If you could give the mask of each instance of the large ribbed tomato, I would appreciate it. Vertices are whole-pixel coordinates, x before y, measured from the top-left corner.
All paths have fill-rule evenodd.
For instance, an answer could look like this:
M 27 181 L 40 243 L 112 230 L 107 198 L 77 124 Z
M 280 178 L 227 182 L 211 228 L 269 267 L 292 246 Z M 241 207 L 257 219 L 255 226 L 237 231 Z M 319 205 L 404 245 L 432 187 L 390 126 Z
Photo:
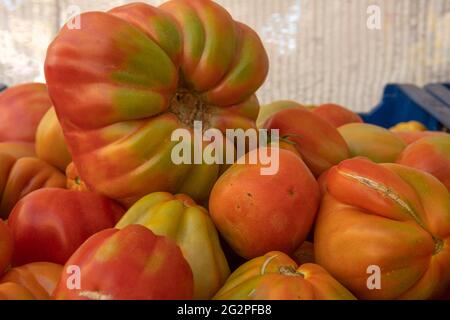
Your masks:
M 7 273 L 0 278 L 0 283 L 10 282 L 18 284 L 24 287 L 31 292 L 35 299 L 42 300 L 48 300 L 53 293 L 54 290 L 63 270 L 61 265 L 47 262 L 35 262 L 10 269 Z
M 41 119 L 47 110 L 51 107 L 52 103 L 48 95 L 46 84 L 34 83 L 30 83 L 14 86 L 0 93 L 0 142 L 11 141 L 34 142 L 36 129 Z
M 246 263 L 237 269 L 229 278 L 224 286 L 216 295 L 213 299 L 220 300 L 353 300 L 356 298 L 352 294 L 330 275 L 323 268 L 316 264 L 308 263 L 300 266 L 285 254 L 281 252 L 271 252 L 263 256 L 256 258 Z
M 56 167 L 64 172 L 71 161 L 71 156 L 68 150 L 62 130 L 55 112 L 54 108 L 50 108 L 40 121 L 36 133 L 36 137 L 35 148 L 37 157 Z
M 404 165 L 416 168 L 429 173 L 433 175 L 441 181 L 450 192 L 450 135 L 440 135 L 438 136 L 432 136 L 423 138 L 409 145 L 401 154 L 397 162 Z
M 140 224 L 147 227 L 157 235 L 166 236 L 175 241 L 178 245 L 193 271 L 194 281 L 194 299 L 209 299 L 218 291 L 228 277 L 230 272 L 227 261 L 221 247 L 216 229 L 207 212 L 203 207 L 196 205 L 194 201 L 185 195 L 173 195 L 168 193 L 160 192 L 146 196 L 134 204 L 123 217 L 115 227 L 122 228 L 130 224 Z
M 364 158 L 357 158 L 344 161 L 331 169 L 327 176 L 327 193 L 324 197 L 316 223 L 314 241 L 316 261 L 359 298 L 366 299 L 425 299 L 439 297 L 450 283 L 450 195 L 446 188 L 435 177 L 419 170 L 396 164 L 376 164 Z
M 0 154 L 0 217 L 5 219 L 9 216 L 10 212 L 19 199 L 32 192 L 38 189 L 48 187 L 64 187 L 66 184 L 66 178 L 60 171 L 38 158 L 28 157 L 17 158 L 6 154 Z
M 244 24 L 234 21 L 225 9 L 210 0 L 171 0 L 158 7 L 135 2 L 106 12 L 90 12 L 81 15 L 82 29 L 64 27 L 48 49 L 45 70 L 49 91 L 75 163 L 83 180 L 92 189 L 124 203 L 131 203 L 154 191 L 178 192 L 187 194 L 200 201 L 206 198 L 220 171 L 217 164 L 175 165 L 171 158 L 171 152 L 177 141 L 171 141 L 171 136 L 175 129 L 182 128 L 192 130 L 194 120 L 202 121 L 203 129 L 252 128 L 258 113 L 259 105 L 254 93 L 264 81 L 268 70 L 268 58 L 260 39 L 254 31 Z
M 11 235 L 7 226 L 0 218 L 0 276 L 6 268 L 10 265 L 13 250 L 12 249 L 12 245 L 13 243 Z
M 80 270 L 80 288 L 68 287 L 70 272 L 64 272 L 54 293 L 55 299 L 86 300 L 153 300 L 176 299 L 191 299 L 193 295 L 193 278 L 191 269 L 175 242 L 166 237 L 154 235 L 148 228 L 138 225 L 130 225 L 121 230 L 115 229 L 107 229 L 92 236 L 75 252 L 66 264 L 65 270 L 69 271 L 68 266 L 78 266 Z
M 91 192 L 83 192 L 54 188 L 45 188 L 33 192 L 21 199 L 16 205 L 12 211 L 8 221 L 13 239 L 15 249 L 13 259 L 14 265 L 20 265 L 31 262 L 46 261 L 64 264 L 76 249 L 89 237 L 100 230 L 113 227 L 122 216 L 124 211 L 117 203 L 101 195 Z
M 295 106 L 289 103 L 287 107 L 271 115 L 265 123 L 263 128 L 270 129 L 279 129 L 280 137 L 293 143 L 301 155 L 303 160 L 317 178 L 323 172 L 332 166 L 349 157 L 349 151 L 346 143 L 335 127 L 329 123 L 300 105 Z

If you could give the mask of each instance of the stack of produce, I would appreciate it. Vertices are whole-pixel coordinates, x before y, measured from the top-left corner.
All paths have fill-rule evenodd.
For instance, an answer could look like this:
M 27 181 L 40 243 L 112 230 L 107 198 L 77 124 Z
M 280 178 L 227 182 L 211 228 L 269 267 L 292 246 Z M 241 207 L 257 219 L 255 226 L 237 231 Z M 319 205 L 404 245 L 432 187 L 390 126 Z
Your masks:
M 395 299 L 449 299 L 450 275 L 450 134 L 426 132 L 419 126 L 404 124 L 390 130 L 364 123 L 359 116 L 336 103 L 308 107 L 292 101 L 278 101 L 261 107 L 255 94 L 266 78 L 270 62 L 260 39 L 251 28 L 233 19 L 224 8 L 209 0 L 171 0 L 158 7 L 135 2 L 109 11 L 84 13 L 80 16 L 81 28 L 65 25 L 48 49 L 45 66 L 47 84 L 27 84 L 11 87 L 0 95 L 0 299 L 300 299 L 304 300 Z M 171 154 L 178 143 L 171 138 L 177 128 L 195 134 L 199 122 L 205 132 L 211 129 L 224 135 L 229 129 L 278 132 L 280 140 L 253 148 L 245 144 L 246 153 L 232 164 L 206 161 L 176 164 Z M 260 173 L 268 165 L 259 157 L 263 152 L 276 156 L 277 170 L 267 175 Z M 203 153 L 209 145 L 190 141 L 187 149 Z M 224 137 L 223 145 L 239 146 Z

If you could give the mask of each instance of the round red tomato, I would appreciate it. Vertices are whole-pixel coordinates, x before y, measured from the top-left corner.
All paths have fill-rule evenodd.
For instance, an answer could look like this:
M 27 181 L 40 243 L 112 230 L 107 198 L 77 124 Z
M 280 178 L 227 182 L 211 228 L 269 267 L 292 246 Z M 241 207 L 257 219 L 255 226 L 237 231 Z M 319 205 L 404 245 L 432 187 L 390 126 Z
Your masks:
M 122 229 L 110 229 L 104 230 L 90 237 L 70 258 L 65 266 L 60 280 L 54 292 L 54 298 L 66 300 L 155 300 L 178 299 L 192 299 L 194 290 L 193 274 L 180 249 L 173 240 L 164 236 L 157 236 L 149 229 L 140 225 L 130 225 Z M 76 281 L 77 273 L 79 277 L 79 286 L 72 286 Z M 78 271 L 71 268 L 77 265 Z

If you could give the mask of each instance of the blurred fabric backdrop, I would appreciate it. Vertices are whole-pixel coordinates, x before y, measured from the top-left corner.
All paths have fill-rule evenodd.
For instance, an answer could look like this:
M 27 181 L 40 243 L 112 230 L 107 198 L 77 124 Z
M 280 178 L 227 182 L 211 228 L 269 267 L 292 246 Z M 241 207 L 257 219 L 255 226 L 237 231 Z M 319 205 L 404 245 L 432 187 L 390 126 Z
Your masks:
M 379 101 L 384 85 L 389 82 L 413 83 L 419 85 L 434 82 L 450 81 L 450 0 L 216 0 L 230 11 L 235 19 L 246 23 L 256 30 L 264 42 L 270 56 L 271 66 L 267 81 L 257 94 L 263 103 L 283 99 L 290 99 L 307 104 L 330 102 L 340 103 L 356 111 L 368 111 Z M 43 63 L 47 47 L 62 25 L 77 11 L 104 10 L 132 1 L 104 0 L 0 0 L 0 82 L 10 85 L 32 81 L 45 81 L 43 74 Z M 372 5 L 377 5 L 381 10 L 381 30 L 371 30 L 367 27 L 368 9 Z M 148 4 L 159 5 L 163 0 L 146 0 Z

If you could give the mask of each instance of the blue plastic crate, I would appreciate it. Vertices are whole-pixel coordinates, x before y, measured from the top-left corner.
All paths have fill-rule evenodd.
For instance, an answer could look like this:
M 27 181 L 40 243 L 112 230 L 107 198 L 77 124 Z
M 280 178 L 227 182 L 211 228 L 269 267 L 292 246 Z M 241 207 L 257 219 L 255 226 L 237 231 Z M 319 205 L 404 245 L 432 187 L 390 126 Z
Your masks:
M 444 128 L 450 128 L 450 86 L 443 84 L 432 84 L 427 86 L 423 89 L 416 86 L 407 84 L 403 85 L 399 84 L 388 84 L 385 88 L 381 102 L 369 113 L 365 114 L 361 114 L 365 122 L 375 124 L 387 128 L 392 127 L 401 122 L 418 121 L 422 123 L 430 130 L 441 130 Z

